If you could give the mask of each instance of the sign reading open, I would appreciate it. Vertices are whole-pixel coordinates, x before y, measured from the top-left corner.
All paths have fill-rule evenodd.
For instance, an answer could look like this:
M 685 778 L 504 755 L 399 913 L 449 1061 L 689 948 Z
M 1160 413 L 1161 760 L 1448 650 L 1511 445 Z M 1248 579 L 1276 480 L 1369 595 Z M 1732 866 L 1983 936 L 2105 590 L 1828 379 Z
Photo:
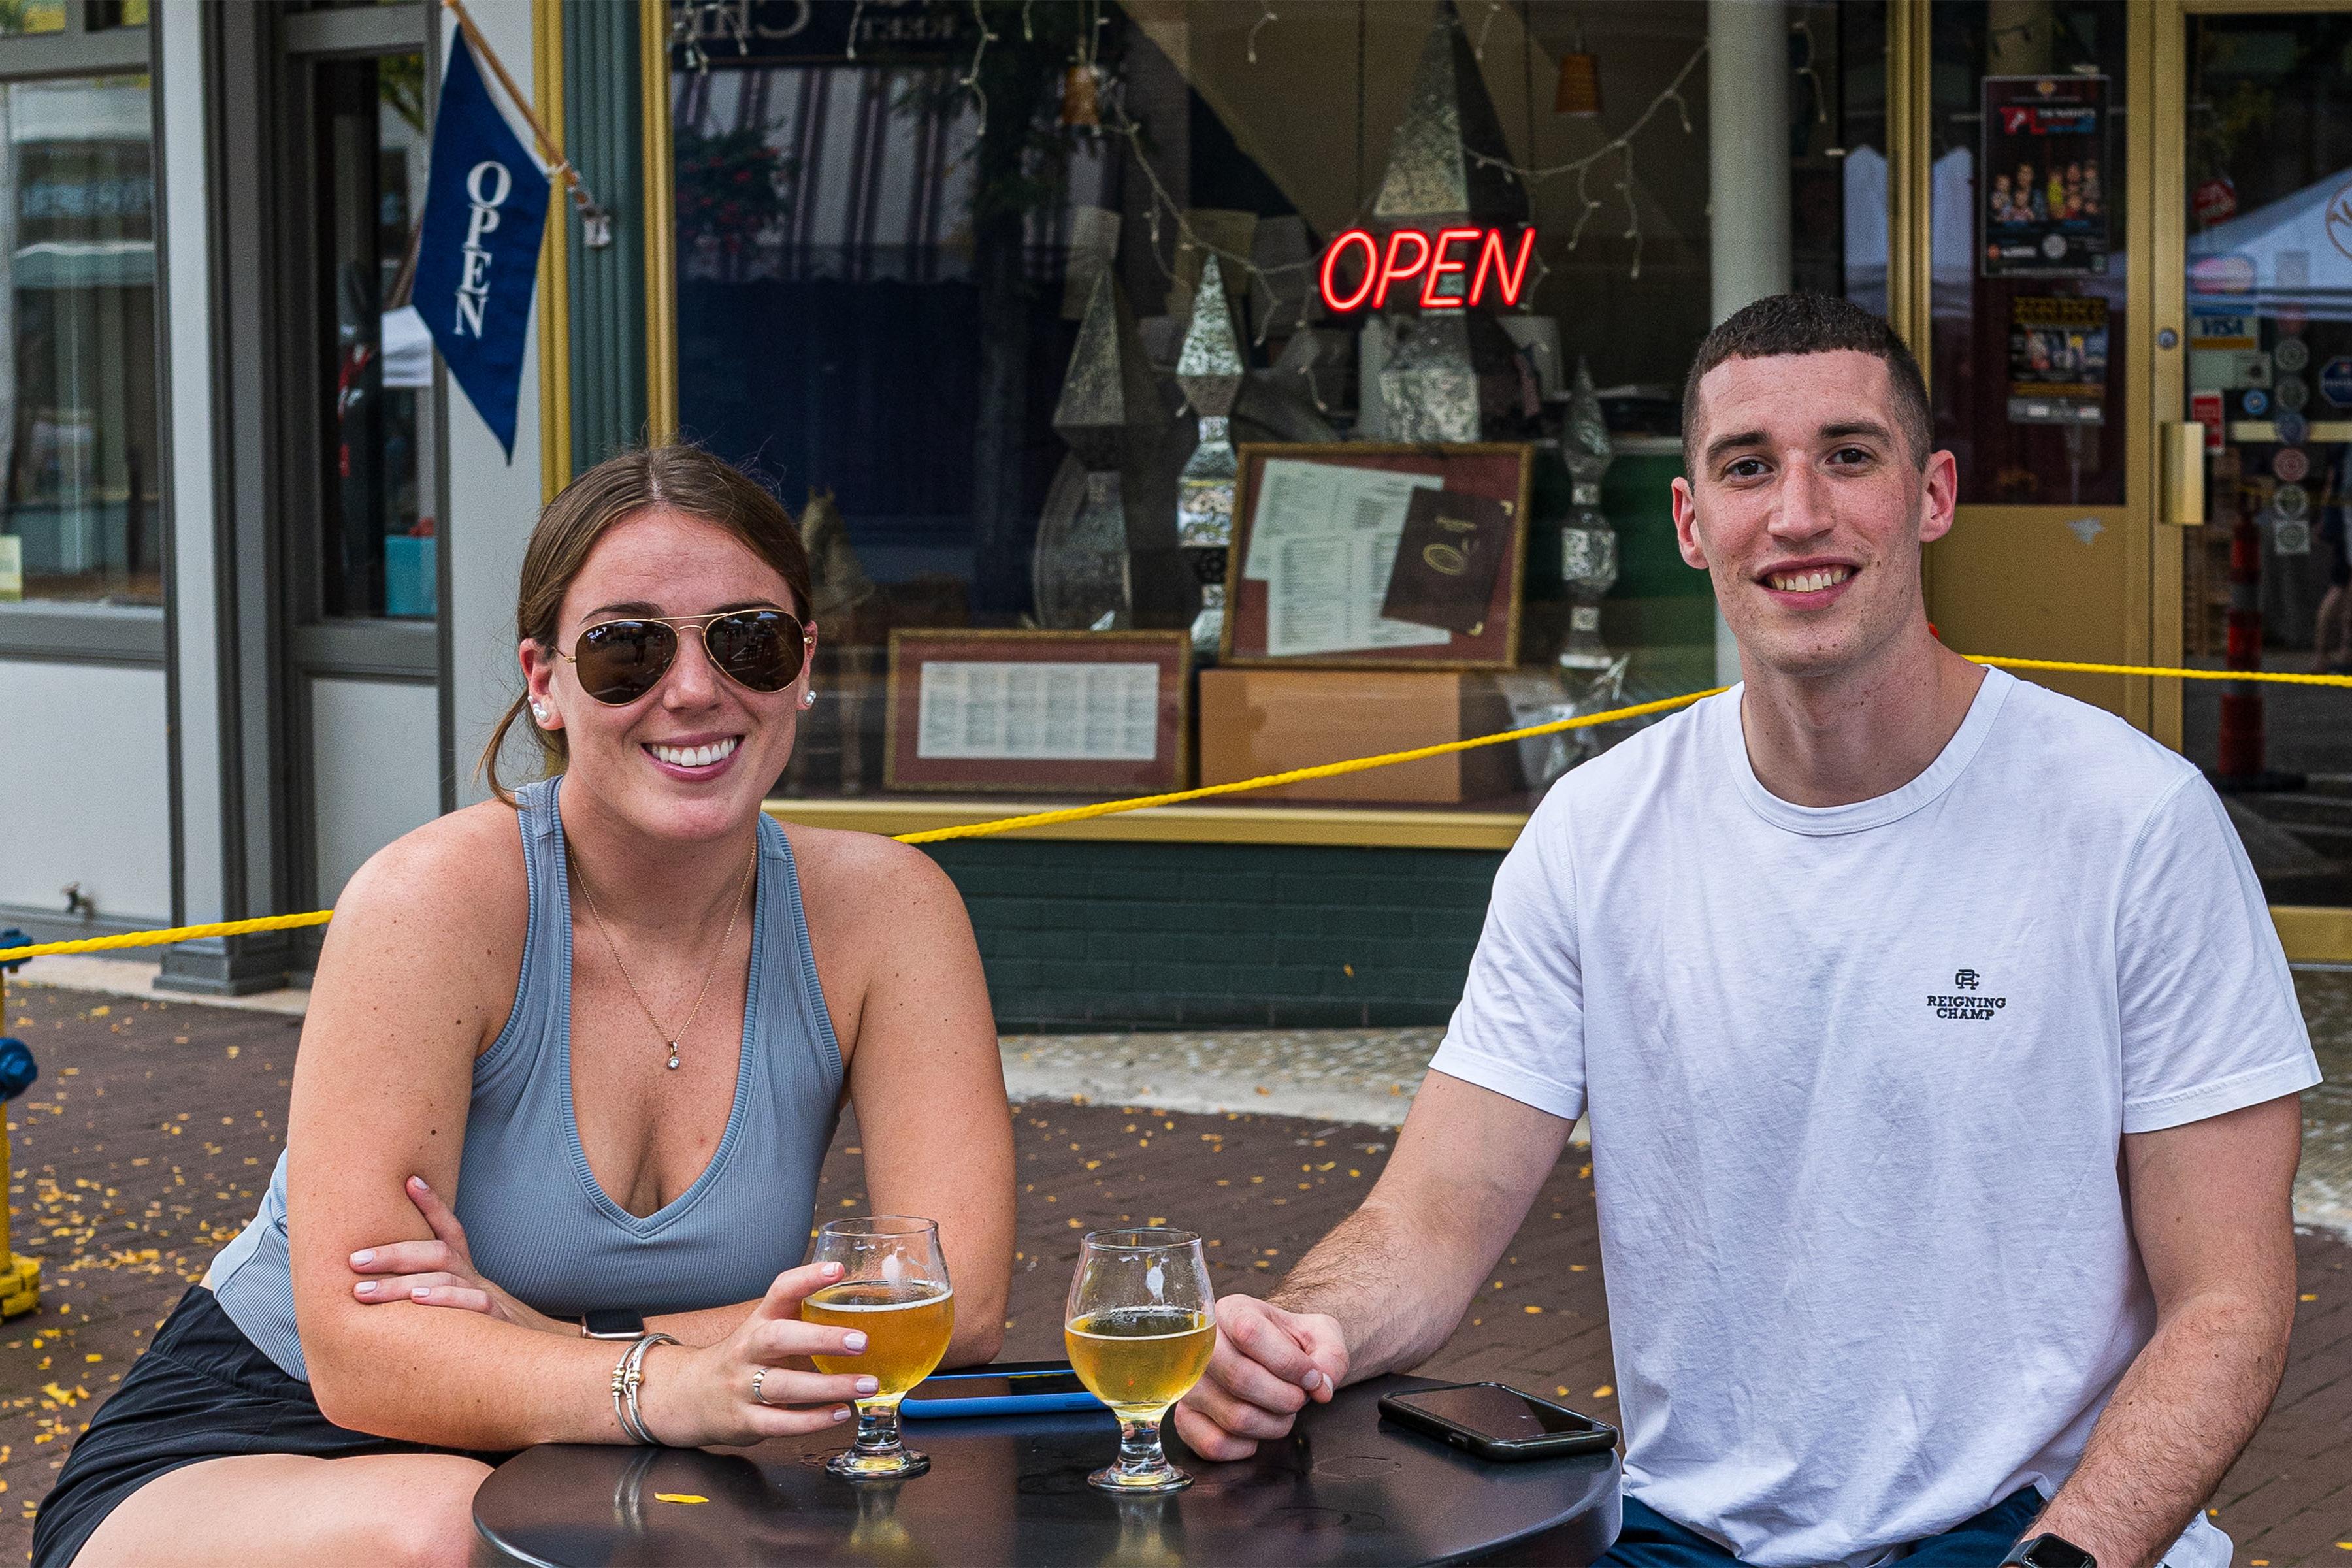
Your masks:
M 1442 229 L 1433 237 L 1415 229 L 1401 228 L 1390 234 L 1385 246 L 1366 229 L 1351 229 L 1336 236 L 1322 256 L 1318 276 L 1320 296 L 1327 308 L 1343 313 L 1369 304 L 1375 310 L 1386 309 L 1392 288 L 1417 277 L 1421 279 L 1418 302 L 1423 310 L 1456 310 L 1483 304 L 1490 285 L 1503 306 L 1516 306 L 1524 290 L 1538 237 L 1533 227 L 1517 231 L 1515 256 L 1510 255 L 1503 230 L 1479 226 Z M 1453 291 L 1442 291 L 1442 280 L 1453 276 L 1463 279 Z M 1341 284 L 1342 268 L 1354 274 L 1352 285 Z

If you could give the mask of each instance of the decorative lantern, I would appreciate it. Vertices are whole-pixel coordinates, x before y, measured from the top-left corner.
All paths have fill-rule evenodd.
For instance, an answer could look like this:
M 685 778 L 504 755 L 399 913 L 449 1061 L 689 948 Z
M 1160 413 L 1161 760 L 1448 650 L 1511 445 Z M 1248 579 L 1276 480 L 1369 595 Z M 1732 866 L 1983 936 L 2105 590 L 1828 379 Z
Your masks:
M 1573 482 L 1571 510 L 1560 527 L 1561 575 L 1571 603 L 1570 630 L 1557 661 L 1565 670 L 1595 671 L 1609 669 L 1614 658 L 1600 638 L 1601 602 L 1620 575 L 1617 534 L 1600 509 L 1601 479 L 1613 459 L 1607 429 L 1586 362 L 1579 356 L 1560 448 Z
M 1238 468 L 1236 453 L 1230 439 L 1229 417 L 1246 373 L 1217 256 L 1204 258 L 1188 326 L 1176 363 L 1175 379 L 1198 416 L 1198 442 L 1180 476 L 1178 487 L 1178 545 L 1195 573 L 1202 590 L 1202 606 L 1191 628 L 1196 658 L 1211 658 L 1220 646 L 1225 606 L 1224 581 Z
M 1045 627 L 1110 629 L 1125 623 L 1130 609 L 1128 531 L 1122 472 L 1139 438 L 1164 424 L 1165 413 L 1131 311 L 1109 268 L 1096 278 L 1052 422 L 1083 471 L 1082 484 L 1056 482 L 1039 531 L 1032 564 L 1037 619 Z

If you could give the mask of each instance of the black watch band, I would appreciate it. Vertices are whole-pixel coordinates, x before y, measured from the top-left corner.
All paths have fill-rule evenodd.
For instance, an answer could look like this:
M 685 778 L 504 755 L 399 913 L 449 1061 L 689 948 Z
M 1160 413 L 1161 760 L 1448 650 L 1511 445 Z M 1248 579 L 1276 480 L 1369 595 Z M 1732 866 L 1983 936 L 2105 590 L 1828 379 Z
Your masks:
M 636 1340 L 646 1333 L 644 1317 L 639 1310 L 632 1308 L 600 1308 L 588 1310 L 582 1320 L 583 1334 L 588 1338 L 609 1340 Z
M 2001 1568 L 2019 1565 L 2022 1568 L 2096 1568 L 2095 1559 L 2092 1553 L 2053 1533 L 2043 1533 L 2020 1541 L 2003 1560 Z

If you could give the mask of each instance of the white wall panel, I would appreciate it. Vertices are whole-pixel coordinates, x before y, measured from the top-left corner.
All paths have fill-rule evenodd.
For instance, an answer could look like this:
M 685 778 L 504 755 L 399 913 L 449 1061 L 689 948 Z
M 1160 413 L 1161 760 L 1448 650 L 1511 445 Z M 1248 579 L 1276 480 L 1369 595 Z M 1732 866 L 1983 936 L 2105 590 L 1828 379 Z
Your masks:
M 524 548 L 541 503 L 538 331 L 545 318 L 544 302 L 534 299 L 532 326 L 523 356 L 514 451 L 510 461 L 460 391 L 450 383 L 449 508 L 450 594 L 442 612 L 449 621 L 453 744 L 458 805 L 487 798 L 474 765 L 496 721 L 521 688 L 513 632 L 518 584 Z M 476 0 L 468 9 L 522 90 L 534 93 L 531 0 Z M 445 49 L 456 27 L 452 19 L 445 26 Z M 552 201 L 567 200 L 560 187 Z
M 319 908 L 331 903 L 358 868 L 379 848 L 439 815 L 437 693 L 430 684 L 313 678 L 310 684 L 314 799 L 314 842 Z
M 174 628 L 179 684 L 178 740 L 180 749 L 184 919 L 190 924 L 217 920 L 225 913 L 224 816 L 217 561 L 215 550 L 210 212 L 207 200 L 203 13 L 196 5 L 166 5 L 153 9 L 160 58 L 162 229 L 168 282 L 163 320 L 167 348 Z
M 79 881 L 102 918 L 168 924 L 171 911 L 170 837 L 164 676 L 162 670 L 9 659 L 0 663 L 7 698 L 0 707 L 0 902 L 65 910 L 60 887 Z

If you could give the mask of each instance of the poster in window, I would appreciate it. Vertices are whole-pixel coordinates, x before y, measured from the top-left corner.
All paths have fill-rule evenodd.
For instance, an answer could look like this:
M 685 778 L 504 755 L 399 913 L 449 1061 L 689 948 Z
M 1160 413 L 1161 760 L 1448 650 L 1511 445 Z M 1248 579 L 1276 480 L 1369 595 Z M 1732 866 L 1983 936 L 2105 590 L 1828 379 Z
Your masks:
M 1987 78 L 1983 83 L 1981 195 L 1983 277 L 2077 277 L 2106 274 L 2110 253 L 2109 79 L 2098 75 L 2036 78 Z
M 2103 425 L 2108 363 L 2108 308 L 2104 298 L 2070 297 L 2020 297 L 2011 301 L 2008 419 L 2014 424 Z

